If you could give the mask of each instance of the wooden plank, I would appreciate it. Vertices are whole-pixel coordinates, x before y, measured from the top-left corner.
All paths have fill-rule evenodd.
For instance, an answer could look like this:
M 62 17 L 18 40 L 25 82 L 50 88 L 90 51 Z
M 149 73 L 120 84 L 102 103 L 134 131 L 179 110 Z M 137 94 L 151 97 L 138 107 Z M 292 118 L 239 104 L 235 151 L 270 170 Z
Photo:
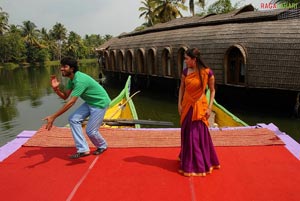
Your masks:
M 106 125 L 111 126 L 133 126 L 136 124 L 131 123 L 133 124 L 127 123 L 113 122 L 105 122 Z

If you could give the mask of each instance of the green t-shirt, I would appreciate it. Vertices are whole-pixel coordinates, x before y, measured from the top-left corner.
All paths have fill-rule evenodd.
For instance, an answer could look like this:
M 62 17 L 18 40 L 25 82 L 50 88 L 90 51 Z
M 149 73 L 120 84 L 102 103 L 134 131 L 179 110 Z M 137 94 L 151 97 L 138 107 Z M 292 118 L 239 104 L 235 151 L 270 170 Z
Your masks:
M 73 80 L 70 79 L 67 84 L 66 88 L 72 90 L 71 95 L 71 97 L 79 97 L 81 98 L 88 104 L 102 109 L 106 107 L 110 104 L 111 100 L 105 89 L 97 82 L 91 77 L 88 75 L 79 71 L 77 71 L 74 76 Z

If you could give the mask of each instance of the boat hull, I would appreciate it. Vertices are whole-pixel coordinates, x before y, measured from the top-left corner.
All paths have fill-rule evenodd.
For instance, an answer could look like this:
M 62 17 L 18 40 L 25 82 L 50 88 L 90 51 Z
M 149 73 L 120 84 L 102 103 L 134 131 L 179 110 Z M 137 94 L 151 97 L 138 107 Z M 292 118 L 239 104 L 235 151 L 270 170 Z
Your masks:
M 119 119 L 136 120 L 138 120 L 138 116 L 133 102 L 132 99 L 138 92 L 136 92 L 130 96 L 131 80 L 131 76 L 128 76 L 124 89 L 121 91 L 119 95 L 112 100 L 108 109 L 104 117 L 105 120 L 107 121 Z M 124 126 L 124 125 L 120 126 L 118 125 L 114 126 L 108 125 L 104 123 L 103 127 L 114 127 L 112 128 L 129 127 L 140 128 L 140 124 L 136 124 L 133 126 L 127 126 L 129 125 Z

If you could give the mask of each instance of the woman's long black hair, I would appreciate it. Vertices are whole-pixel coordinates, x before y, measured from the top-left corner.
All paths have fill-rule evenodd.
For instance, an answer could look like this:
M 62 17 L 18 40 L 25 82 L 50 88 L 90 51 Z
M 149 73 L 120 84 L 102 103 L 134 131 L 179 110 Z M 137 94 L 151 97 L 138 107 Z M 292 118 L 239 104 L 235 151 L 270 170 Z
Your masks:
M 208 66 L 206 65 L 201 57 L 200 52 L 198 48 L 191 48 L 186 51 L 186 55 L 192 58 L 192 59 L 196 58 L 196 65 L 198 69 L 199 73 L 200 80 L 201 84 L 201 86 L 203 86 L 203 82 L 201 74 L 201 70 L 204 69 L 208 68 Z

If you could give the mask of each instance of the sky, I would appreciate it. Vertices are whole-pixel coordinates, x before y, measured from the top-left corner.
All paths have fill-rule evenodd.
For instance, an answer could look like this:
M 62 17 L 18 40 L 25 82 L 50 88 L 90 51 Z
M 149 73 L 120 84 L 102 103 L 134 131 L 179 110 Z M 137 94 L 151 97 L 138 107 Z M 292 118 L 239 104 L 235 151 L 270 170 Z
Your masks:
M 0 6 L 4 12 L 9 13 L 9 24 L 22 25 L 24 21 L 31 21 L 36 25 L 38 29 L 45 28 L 49 31 L 56 23 L 60 23 L 64 25 L 68 32 L 73 31 L 83 37 L 86 35 L 97 34 L 104 36 L 108 34 L 113 36 L 117 36 L 125 32 L 131 32 L 146 21 L 142 18 L 138 18 L 141 13 L 138 9 L 142 6 L 141 0 L 0 0 Z M 231 0 L 232 4 L 241 1 L 241 5 L 246 5 L 251 3 L 253 6 L 259 9 L 261 3 L 267 3 L 271 0 Z M 217 0 L 207 0 L 207 6 L 213 3 Z M 187 11 L 183 16 L 191 16 Z M 187 0 L 185 5 L 189 5 Z

